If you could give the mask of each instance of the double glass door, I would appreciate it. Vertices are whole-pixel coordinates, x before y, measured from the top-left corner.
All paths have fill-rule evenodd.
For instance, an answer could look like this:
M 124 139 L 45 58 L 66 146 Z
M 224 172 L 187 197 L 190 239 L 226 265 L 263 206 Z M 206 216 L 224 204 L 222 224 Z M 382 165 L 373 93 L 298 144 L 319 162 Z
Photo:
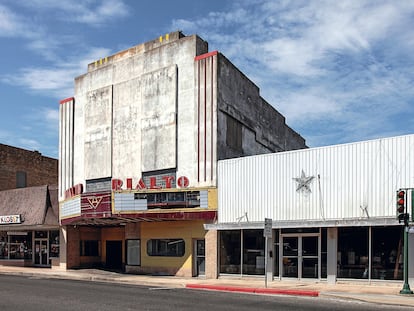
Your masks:
M 282 277 L 301 278 L 319 278 L 319 267 L 320 263 L 319 256 L 319 235 L 288 235 L 286 236 L 282 236 L 283 245 L 282 254 Z

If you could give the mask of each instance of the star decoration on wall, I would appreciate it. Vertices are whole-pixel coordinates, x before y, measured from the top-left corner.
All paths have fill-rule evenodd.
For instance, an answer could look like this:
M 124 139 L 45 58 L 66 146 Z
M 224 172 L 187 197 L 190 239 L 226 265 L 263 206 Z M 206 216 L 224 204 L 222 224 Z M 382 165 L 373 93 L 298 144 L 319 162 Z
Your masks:
M 306 193 L 311 193 L 310 185 L 312 181 L 314 178 L 314 176 L 306 176 L 305 172 L 302 170 L 301 176 L 297 178 L 292 178 L 297 182 L 297 186 L 296 191 L 298 192 L 300 191 Z

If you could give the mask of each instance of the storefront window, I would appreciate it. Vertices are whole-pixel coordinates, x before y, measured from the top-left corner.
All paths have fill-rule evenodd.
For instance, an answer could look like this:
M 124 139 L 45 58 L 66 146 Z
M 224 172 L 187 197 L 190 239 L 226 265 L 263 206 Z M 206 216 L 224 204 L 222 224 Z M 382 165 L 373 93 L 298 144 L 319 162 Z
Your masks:
M 49 249 L 50 247 L 49 253 L 49 257 L 59 257 L 59 231 L 50 231 L 49 236 Z
M 233 230 L 229 231 L 220 231 L 220 273 L 240 273 L 241 246 L 241 230 Z
M 263 230 L 243 230 L 243 274 L 260 275 L 264 275 L 265 262 L 265 258 L 264 254 L 265 248 L 264 244 L 265 239 L 263 235 Z
M 8 259 L 32 259 L 32 249 L 31 236 L 32 238 L 31 232 L 9 232 L 9 242 L 7 247 L 8 249 Z
M 394 227 L 372 227 L 372 250 L 371 279 L 397 280 L 402 280 L 403 276 L 403 228 L 399 225 Z
M 0 233 L 0 259 L 8 259 L 8 239 L 7 232 L 3 231 L 1 232 Z
M 343 278 L 365 279 L 368 278 L 369 257 L 368 256 L 368 228 L 356 227 L 350 228 L 338 228 L 338 277 Z
M 157 256 L 176 257 L 180 257 L 184 256 L 185 250 L 185 241 L 182 239 L 151 239 L 147 241 L 147 252 L 148 256 Z

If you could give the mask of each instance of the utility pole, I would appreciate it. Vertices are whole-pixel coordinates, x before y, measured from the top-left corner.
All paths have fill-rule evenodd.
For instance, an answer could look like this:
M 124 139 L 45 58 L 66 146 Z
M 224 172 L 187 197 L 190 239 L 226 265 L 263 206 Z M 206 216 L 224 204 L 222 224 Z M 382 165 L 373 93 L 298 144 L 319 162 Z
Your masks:
M 413 189 L 405 189 L 397 192 L 397 207 L 403 205 L 404 209 L 404 213 L 398 216 L 399 217 L 399 221 L 403 220 L 404 224 L 404 251 L 403 249 L 404 255 L 403 264 L 404 282 L 403 287 L 400 291 L 400 294 L 413 294 L 413 292 L 410 288 L 408 280 L 408 239 L 409 223 L 409 219 L 410 215 L 408 212 L 408 203 L 405 199 L 405 190 L 412 192 L 411 193 L 411 205 L 412 207 L 414 197 L 414 193 Z M 403 192 L 404 196 L 401 202 L 401 196 L 399 200 L 400 193 Z M 406 195 L 408 196 L 408 192 Z
M 408 227 L 408 223 L 407 221 L 405 225 L 404 223 L 404 254 L 403 265 L 404 279 L 404 283 L 403 287 L 400 291 L 400 294 L 413 294 L 413 292 L 410 288 L 408 281 Z

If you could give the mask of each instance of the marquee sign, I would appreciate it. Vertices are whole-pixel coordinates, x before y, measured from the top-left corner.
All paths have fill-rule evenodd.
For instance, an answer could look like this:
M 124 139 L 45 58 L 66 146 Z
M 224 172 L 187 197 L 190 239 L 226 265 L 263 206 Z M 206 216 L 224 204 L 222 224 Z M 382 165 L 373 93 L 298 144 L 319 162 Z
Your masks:
M 175 176 L 166 175 L 168 176 L 162 176 L 158 179 L 162 179 L 162 183 L 160 183 L 156 176 L 149 176 L 147 183 L 142 177 L 138 182 L 134 187 L 132 178 L 126 178 L 126 190 L 143 190 L 148 189 L 152 190 L 157 189 L 169 189 L 173 188 L 173 181 L 175 180 Z M 176 188 L 189 188 L 189 179 L 185 176 L 179 176 L 176 181 Z M 112 190 L 114 191 L 123 190 L 123 186 L 124 184 L 122 180 L 118 179 L 112 179 Z
M 3 215 L 5 216 L 0 216 L 0 225 L 7 224 L 18 224 L 22 223 L 21 215 Z

